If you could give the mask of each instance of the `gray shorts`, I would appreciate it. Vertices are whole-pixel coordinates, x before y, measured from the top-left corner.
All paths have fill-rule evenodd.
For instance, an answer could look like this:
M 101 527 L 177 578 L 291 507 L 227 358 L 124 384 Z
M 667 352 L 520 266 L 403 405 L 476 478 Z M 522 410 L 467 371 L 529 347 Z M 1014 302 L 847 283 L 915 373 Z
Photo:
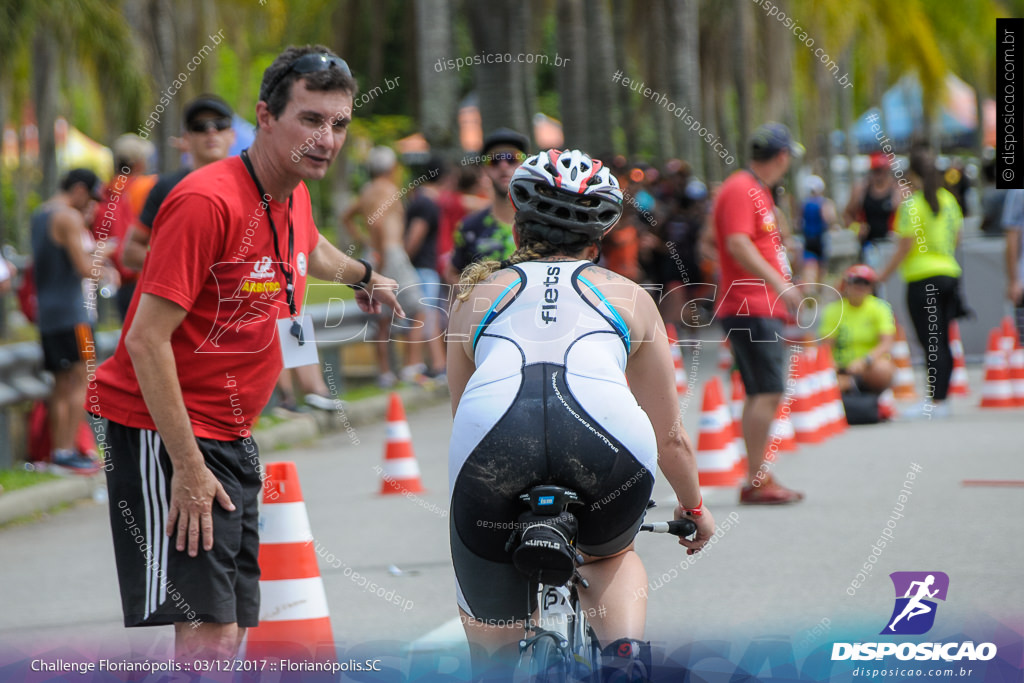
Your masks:
M 404 249 L 397 246 L 386 248 L 384 255 L 384 267 L 380 270 L 383 275 L 395 280 L 399 284 L 398 300 L 408 318 L 414 318 L 422 309 L 420 279 L 416 270 L 412 265 Z

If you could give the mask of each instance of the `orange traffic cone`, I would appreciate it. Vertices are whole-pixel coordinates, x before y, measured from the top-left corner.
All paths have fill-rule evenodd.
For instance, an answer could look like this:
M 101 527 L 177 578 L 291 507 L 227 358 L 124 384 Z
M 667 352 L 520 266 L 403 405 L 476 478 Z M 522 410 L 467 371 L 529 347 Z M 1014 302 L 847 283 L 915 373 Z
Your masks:
M 674 323 L 666 325 L 666 331 L 673 361 L 677 394 L 681 396 L 685 395 L 688 390 L 688 382 L 680 346 L 678 344 L 678 339 Z
M 382 475 L 381 495 L 424 492 L 420 477 L 420 471 L 412 449 L 411 437 L 402 402 L 398 394 L 392 391 L 387 416 L 387 438 Z
M 734 362 L 733 357 L 728 339 L 725 339 L 719 348 L 718 361 L 718 368 L 724 371 L 728 371 L 732 369 Z
M 820 364 L 823 370 L 826 386 L 826 400 L 829 407 L 829 430 L 832 435 L 840 434 L 848 428 L 848 424 L 842 399 L 842 394 L 839 387 L 838 378 L 831 350 L 828 345 L 822 345 L 819 349 Z
M 267 464 L 259 522 L 260 538 L 259 562 L 260 570 L 260 621 L 258 627 L 248 629 L 246 655 L 250 659 L 298 659 L 322 661 L 336 661 L 326 596 L 317 563 L 317 554 L 294 462 Z
M 1018 337 L 1016 326 L 1012 316 L 1004 316 L 1001 321 L 1001 332 L 1000 347 L 1007 355 L 1007 360 L 1015 347 Z
M 1014 404 L 1019 407 L 1024 406 L 1024 348 L 1015 336 L 1015 347 L 1010 356 L 1009 368 Z
M 993 408 L 1014 407 L 1013 386 L 1005 352 L 1001 349 L 1002 337 L 1001 332 L 997 327 L 990 331 L 988 347 L 985 358 L 985 372 L 980 407 L 987 408 Z
M 805 352 L 808 364 L 808 375 L 817 423 L 821 442 L 833 436 L 833 426 L 834 418 L 827 376 L 827 371 L 822 362 L 823 357 L 818 346 L 811 345 L 807 347 Z
M 746 476 L 748 464 L 746 446 L 742 428 L 742 416 L 746 395 L 742 379 L 738 370 L 733 370 L 731 377 L 731 391 L 730 411 L 732 419 L 733 441 L 736 452 L 735 469 L 738 477 L 742 478 Z
M 820 421 L 821 414 L 816 405 L 815 387 L 809 371 L 811 363 L 805 353 L 801 352 L 796 357 L 794 365 L 795 369 L 795 385 L 790 417 L 794 431 L 796 443 L 819 443 L 823 438 L 822 425 Z
M 965 396 L 969 394 L 968 379 L 965 361 L 964 350 L 958 324 L 955 320 L 950 323 L 950 347 L 953 357 L 954 364 L 949 391 L 951 395 Z
M 795 439 L 793 427 L 786 409 L 787 402 L 783 400 L 780 404 L 775 417 L 770 427 L 768 443 L 766 447 L 765 460 L 774 461 L 778 452 L 797 450 L 797 444 Z
M 911 361 L 909 346 L 903 329 L 897 322 L 896 327 L 896 336 L 892 351 L 892 358 L 895 368 L 895 373 L 893 383 L 893 393 L 896 400 L 913 399 L 917 397 Z
M 705 384 L 702 409 L 699 424 L 699 432 L 696 456 L 700 486 L 734 486 L 737 482 L 735 465 L 736 454 L 732 431 L 732 421 L 728 406 L 724 403 L 721 383 L 718 376 L 714 376 Z

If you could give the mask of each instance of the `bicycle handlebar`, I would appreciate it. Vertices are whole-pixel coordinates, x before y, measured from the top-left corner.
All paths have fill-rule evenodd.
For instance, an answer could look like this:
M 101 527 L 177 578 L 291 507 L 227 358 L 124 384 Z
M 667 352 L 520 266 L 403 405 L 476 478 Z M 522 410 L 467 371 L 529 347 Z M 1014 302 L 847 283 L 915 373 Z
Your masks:
M 657 522 L 645 523 L 640 526 L 640 530 L 655 533 L 668 533 L 680 537 L 687 537 L 696 532 L 697 528 L 695 523 L 689 519 L 679 519 L 665 522 Z

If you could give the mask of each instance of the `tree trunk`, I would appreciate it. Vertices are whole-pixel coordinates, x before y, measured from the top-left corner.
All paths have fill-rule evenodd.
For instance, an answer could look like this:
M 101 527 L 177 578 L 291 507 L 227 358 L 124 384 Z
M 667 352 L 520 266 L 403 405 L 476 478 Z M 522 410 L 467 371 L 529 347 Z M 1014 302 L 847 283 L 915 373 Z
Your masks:
M 624 0 L 615 0 L 613 4 L 612 20 L 613 24 L 614 56 L 616 74 L 620 71 L 627 77 L 632 78 L 635 74 L 631 73 L 629 62 L 627 58 L 626 42 L 629 34 L 629 22 L 630 4 Z M 637 116 L 630 100 L 630 90 L 618 82 L 613 90 L 615 99 L 618 103 L 618 111 L 625 140 L 625 154 L 628 160 L 634 158 L 639 149 Z
M 490 64 L 484 63 L 474 67 L 479 107 L 484 135 L 499 127 L 508 127 L 532 138 L 532 129 L 523 98 L 519 65 L 502 61 Z M 514 0 L 492 0 L 488 2 L 469 0 L 467 6 L 475 53 L 511 53 L 513 40 L 509 37 L 516 34 L 518 27 L 513 24 L 519 15 L 514 10 Z
M 651 6 L 654 18 L 651 35 L 652 47 L 647 56 L 647 75 L 646 84 L 657 96 L 656 100 L 645 96 L 644 110 L 649 112 L 655 123 L 656 134 L 655 159 L 660 163 L 677 156 L 677 148 L 674 134 L 674 118 L 668 111 L 668 97 L 671 93 L 671 80 L 669 74 L 672 64 L 666 57 L 670 52 L 668 29 L 669 11 L 668 4 L 676 0 L 659 0 Z
M 795 123 L 793 108 L 790 102 L 792 87 L 794 37 L 792 31 L 774 17 L 763 15 L 760 18 L 764 40 L 764 51 L 768 58 L 763 61 L 766 86 L 765 120 L 781 122 L 792 128 Z M 789 0 L 777 0 L 776 4 L 787 16 L 791 16 Z
M 58 186 L 58 174 L 56 154 L 55 126 L 58 91 L 58 70 L 56 45 L 50 38 L 48 31 L 41 27 L 32 42 L 33 65 L 33 93 L 38 134 L 39 162 L 42 176 L 40 195 L 45 199 L 56 193 Z
M 370 39 L 370 49 L 368 71 L 368 84 L 367 91 L 383 85 L 384 79 L 383 69 L 385 44 L 389 29 L 387 11 L 389 3 L 378 1 L 371 4 L 372 29 Z M 375 109 L 375 103 L 372 99 L 367 105 L 367 110 L 363 116 L 369 116 Z
M 431 147 L 446 150 L 454 148 L 458 142 L 454 135 L 457 103 L 457 79 L 441 68 L 453 52 L 451 29 L 451 8 L 449 0 L 416 0 L 415 8 L 416 18 L 417 89 L 419 96 L 419 118 L 421 129 Z
M 750 138 L 751 130 L 752 104 L 750 79 L 750 57 L 749 44 L 753 37 L 751 27 L 749 0 L 735 0 L 736 23 L 733 35 L 733 75 L 735 86 L 737 103 L 738 137 L 742 144 L 736 157 L 744 164 L 747 158 L 746 141 Z
M 701 111 L 701 80 L 699 54 L 699 6 L 697 0 L 680 0 L 669 4 L 668 9 L 670 31 L 672 97 L 678 109 L 686 108 L 688 114 L 703 122 Z M 690 165 L 697 176 L 705 177 L 704 152 L 704 141 L 693 133 L 683 121 L 677 110 L 673 115 L 677 150 Z
M 556 49 L 559 54 L 571 60 L 556 72 L 565 147 L 586 149 L 589 143 L 587 112 L 587 75 L 588 77 L 584 11 L 583 0 L 558 0 L 557 9 L 557 22 Z
M 587 144 L 584 151 L 607 164 L 611 162 L 614 152 L 612 132 L 615 123 L 616 99 L 613 87 L 620 87 L 611 81 L 615 68 L 614 41 L 612 31 L 610 10 L 606 0 L 593 0 L 585 13 L 586 30 L 587 70 L 586 104 Z

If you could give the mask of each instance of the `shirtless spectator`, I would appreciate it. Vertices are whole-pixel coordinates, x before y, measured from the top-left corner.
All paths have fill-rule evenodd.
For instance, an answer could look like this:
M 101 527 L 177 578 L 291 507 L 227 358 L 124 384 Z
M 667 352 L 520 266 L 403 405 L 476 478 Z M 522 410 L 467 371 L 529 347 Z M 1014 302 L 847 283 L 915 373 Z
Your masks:
M 420 301 L 421 295 L 418 276 L 407 255 L 404 244 L 405 214 L 401 200 L 402 194 L 395 181 L 397 173 L 397 159 L 394 151 L 386 147 L 375 147 L 368 153 L 367 166 L 371 179 L 362 189 L 358 198 L 350 207 L 343 218 L 344 224 L 352 235 L 362 234 L 355 223 L 355 215 L 364 215 L 369 232 L 369 243 L 375 254 L 377 271 L 399 283 L 399 303 L 412 323 L 398 328 L 408 333 L 408 349 L 406 363 L 400 374 L 403 381 L 413 381 L 421 377 L 426 369 L 423 359 L 423 340 L 425 325 L 425 310 Z M 391 340 L 393 313 L 392 309 L 385 309 L 379 319 L 377 339 L 379 343 L 377 350 L 379 372 L 378 383 L 383 388 L 393 387 L 399 381 L 391 367 L 387 343 Z

